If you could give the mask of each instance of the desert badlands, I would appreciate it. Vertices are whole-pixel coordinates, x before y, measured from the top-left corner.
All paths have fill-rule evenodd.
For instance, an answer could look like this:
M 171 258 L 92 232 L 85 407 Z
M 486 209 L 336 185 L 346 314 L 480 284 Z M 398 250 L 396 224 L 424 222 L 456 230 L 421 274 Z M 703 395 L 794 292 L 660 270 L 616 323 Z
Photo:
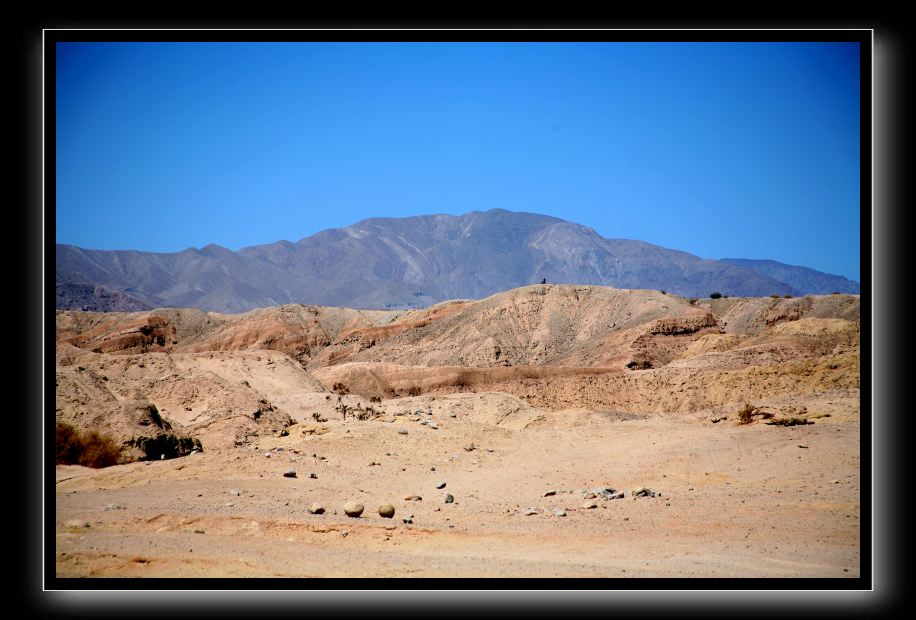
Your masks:
M 106 434 L 122 447 L 120 464 L 99 468 L 70 464 L 56 466 L 56 575 L 60 577 L 850 577 L 860 576 L 860 297 L 848 294 L 746 298 L 690 299 L 658 291 L 544 284 L 510 290 L 477 301 L 454 300 L 421 310 L 373 311 L 289 304 L 232 315 L 184 309 L 102 313 L 58 310 L 56 317 L 56 421 Z

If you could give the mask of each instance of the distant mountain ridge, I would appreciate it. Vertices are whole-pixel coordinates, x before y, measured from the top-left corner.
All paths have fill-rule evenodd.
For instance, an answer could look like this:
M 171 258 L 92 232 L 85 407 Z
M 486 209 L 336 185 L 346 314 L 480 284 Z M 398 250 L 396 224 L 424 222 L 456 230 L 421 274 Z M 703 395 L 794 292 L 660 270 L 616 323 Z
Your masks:
M 838 277 L 770 261 L 712 260 L 639 241 L 603 238 L 591 228 L 550 216 L 495 209 L 461 215 L 431 215 L 400 218 L 370 218 L 344 228 L 324 230 L 294 243 L 286 241 L 248 247 L 235 252 L 213 244 L 174 253 L 90 250 L 58 243 L 56 255 L 58 309 L 80 309 L 79 300 L 89 297 L 87 286 L 105 293 L 92 296 L 91 304 L 103 305 L 106 299 L 117 299 L 118 304 L 135 303 L 153 307 L 195 307 L 203 310 L 236 313 L 262 307 L 298 303 L 356 308 L 391 308 L 422 307 L 448 299 L 477 299 L 505 290 L 542 281 L 636 289 L 658 289 L 685 296 L 704 297 L 715 291 L 734 296 L 798 295 L 823 291 L 822 283 Z M 831 291 L 858 292 L 857 282 L 854 291 L 828 286 Z M 774 276 L 784 272 L 790 282 Z M 82 294 L 60 294 L 75 290 Z
M 806 267 L 790 265 L 771 260 L 739 259 L 725 258 L 720 260 L 727 263 L 752 269 L 791 286 L 800 294 L 830 294 L 835 292 L 856 294 L 860 293 L 860 284 L 842 276 L 824 273 Z

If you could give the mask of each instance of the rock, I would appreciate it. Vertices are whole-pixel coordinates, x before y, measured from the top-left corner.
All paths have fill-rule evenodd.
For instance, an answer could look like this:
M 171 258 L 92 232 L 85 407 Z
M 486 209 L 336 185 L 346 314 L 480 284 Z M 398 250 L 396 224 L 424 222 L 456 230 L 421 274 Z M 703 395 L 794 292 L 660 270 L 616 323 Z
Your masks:
M 90 522 L 85 520 L 76 519 L 74 520 L 70 520 L 65 523 L 65 527 L 70 528 L 90 528 L 91 526 Z
M 364 505 L 354 502 L 347 502 L 343 507 L 345 514 L 350 517 L 357 518 L 363 513 L 364 509 Z
M 608 487 L 604 487 L 595 490 L 594 492 L 596 496 L 608 500 L 619 499 L 624 497 L 624 493 L 621 491 L 619 492 L 612 488 Z
M 463 447 L 465 451 L 473 451 L 476 447 L 474 443 L 470 443 L 463 446 Z
M 565 517 L 567 514 L 565 510 L 561 508 L 557 508 L 553 510 L 554 514 L 558 517 Z
M 446 503 L 454 503 L 454 497 L 450 494 L 446 494 L 444 501 Z
M 412 524 L 413 522 L 414 515 L 408 515 L 408 516 L 402 519 L 403 523 L 408 524 Z
M 407 429 L 403 427 L 399 427 L 397 430 L 398 433 L 403 435 L 407 435 L 408 434 L 408 430 Z
M 437 483 L 436 486 L 437 489 L 441 489 L 446 487 L 446 483 L 444 482 L 439 482 L 441 483 Z
M 195 529 L 194 528 L 193 533 L 198 534 L 205 534 L 205 531 L 201 529 Z
M 392 505 L 388 504 L 383 504 L 378 509 L 378 513 L 381 517 L 386 518 L 392 518 L 395 513 L 395 509 Z
M 529 508 L 523 513 L 527 516 L 530 516 L 538 514 L 538 510 L 534 508 Z
M 231 495 L 238 496 L 242 495 L 241 494 L 241 490 L 237 489 L 232 489 L 227 492 Z
M 284 477 L 292 478 L 296 478 L 297 476 L 296 471 L 293 469 L 288 469 L 290 470 L 286 470 L 283 474 Z
M 454 418 L 458 417 L 457 416 L 457 414 L 453 412 L 451 413 L 449 413 L 449 417 Z
M 638 497 L 655 497 L 656 493 L 645 487 L 639 487 L 631 491 L 631 495 L 632 495 L 634 499 Z
M 267 458 L 271 458 L 272 457 L 272 453 L 271 452 L 267 452 L 263 455 Z
M 433 465 L 430 469 L 430 471 L 436 471 L 436 469 Z
M 597 508 L 597 503 L 596 503 L 592 501 L 591 501 L 583 503 L 580 507 L 580 508 L 585 509 L 592 509 Z
M 309 473 L 308 476 L 308 478 L 313 479 L 317 479 L 318 477 L 316 473 Z
M 585 494 L 584 499 L 594 499 L 598 496 L 595 493 L 589 492 Z
M 418 495 L 409 495 L 404 497 L 405 502 L 406 501 L 421 501 L 422 497 Z
M 557 492 L 556 490 L 549 490 L 544 493 L 544 497 L 546 497 L 555 496 Z
M 124 505 L 115 503 L 111 504 L 104 506 L 103 511 L 122 510 L 126 508 Z

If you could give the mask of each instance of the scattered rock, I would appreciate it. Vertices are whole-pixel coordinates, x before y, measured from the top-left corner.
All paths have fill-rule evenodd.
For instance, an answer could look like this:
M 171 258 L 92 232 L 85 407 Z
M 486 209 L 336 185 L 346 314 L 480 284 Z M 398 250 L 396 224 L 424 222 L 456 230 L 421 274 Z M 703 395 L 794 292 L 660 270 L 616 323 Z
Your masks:
M 557 508 L 553 510 L 554 514 L 558 517 L 563 517 L 567 516 L 566 510 L 561 508 Z
M 580 507 L 580 508 L 585 509 L 592 509 L 597 508 L 597 503 L 596 503 L 592 501 L 591 501 L 583 503 Z
M 463 447 L 465 451 L 473 451 L 476 447 L 474 443 L 470 443 L 463 446 Z
M 364 510 L 364 505 L 354 502 L 347 502 L 343 507 L 344 512 L 347 516 L 355 518 L 360 516 Z
M 313 479 L 317 479 L 318 477 L 316 473 L 309 473 L 308 476 L 308 478 Z
M 446 503 L 454 503 L 454 497 L 450 494 L 446 494 L 444 501 Z
M 205 531 L 202 529 L 195 529 L 194 528 L 193 533 L 198 534 L 205 534 Z
M 378 509 L 378 513 L 381 517 L 386 518 L 392 518 L 395 513 L 395 509 L 392 505 L 388 504 L 383 504 Z
M 403 523 L 408 524 L 412 524 L 413 522 L 414 515 L 407 515 L 409 516 L 402 518 Z
M 271 452 L 267 452 L 263 455 L 267 458 L 271 458 L 272 457 L 272 453 Z
M 557 492 L 556 490 L 549 490 L 544 493 L 544 497 L 546 497 L 555 496 Z
M 283 474 L 284 477 L 292 478 L 296 478 L 297 476 L 296 471 L 293 469 L 288 469 L 290 470 L 286 470 Z
M 656 497 L 657 493 L 645 487 L 639 487 L 630 491 L 634 499 L 638 497 Z
M 433 465 L 430 469 L 430 471 L 436 471 L 436 469 Z
M 535 515 L 539 512 L 537 509 L 533 508 L 529 508 L 523 513 L 527 516 Z
M 437 489 L 441 489 L 446 487 L 446 483 L 444 482 L 439 482 L 441 483 L 437 483 L 436 486 Z
M 584 499 L 594 499 L 598 496 L 595 493 L 589 492 L 585 494 Z
M 74 520 L 70 520 L 65 523 L 65 527 L 70 528 L 90 528 L 91 526 L 90 521 L 76 519 Z
M 624 493 L 621 491 L 619 492 L 612 488 L 608 487 L 604 487 L 593 490 L 596 496 L 608 500 L 619 499 L 624 497 Z
M 409 495 L 404 497 L 405 502 L 406 501 L 421 501 L 422 497 L 418 495 Z
M 103 509 L 104 511 L 121 510 L 126 509 L 125 505 L 115 503 L 114 504 L 110 504 L 105 506 Z
M 241 494 L 241 490 L 237 489 L 231 489 L 227 492 L 231 495 L 238 496 L 242 495 Z
M 398 433 L 403 435 L 407 435 L 408 434 L 408 430 L 407 429 L 403 427 L 399 427 L 397 430 Z

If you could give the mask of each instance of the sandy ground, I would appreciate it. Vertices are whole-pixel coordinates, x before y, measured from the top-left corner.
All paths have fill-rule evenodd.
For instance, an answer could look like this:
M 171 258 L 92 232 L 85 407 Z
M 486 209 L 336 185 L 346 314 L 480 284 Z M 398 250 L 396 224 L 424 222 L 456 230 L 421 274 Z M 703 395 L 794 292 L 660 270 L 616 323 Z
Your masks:
M 97 470 L 64 464 L 56 469 L 56 573 L 61 577 L 860 577 L 860 425 L 859 297 L 850 295 L 692 300 L 650 291 L 547 285 L 524 287 L 476 301 L 447 302 L 424 310 L 401 313 L 291 305 L 232 315 L 168 309 L 137 313 L 57 313 L 56 418 L 82 430 L 101 430 L 133 450 L 131 458 L 152 458 Z M 198 438 L 204 451 L 160 461 L 161 443 L 141 453 L 137 439 L 167 435 Z M 737 411 L 747 401 L 780 420 L 807 419 L 811 424 L 777 427 L 761 417 L 739 426 Z M 343 514 L 346 502 L 360 502 L 366 509 L 358 519 Z M 393 519 L 378 515 L 382 504 L 395 506 Z M 640 486 L 658 493 L 653 497 L 633 497 Z M 325 514 L 310 514 L 312 503 L 323 504 Z
M 671 577 L 858 577 L 860 559 L 859 432 L 857 394 L 821 395 L 817 410 L 834 413 L 803 426 L 737 425 L 732 418 L 716 423 L 686 416 L 618 415 L 581 410 L 530 412 L 523 420 L 479 414 L 513 397 L 497 394 L 473 394 L 388 400 L 382 408 L 393 413 L 374 420 L 332 419 L 321 425 L 300 417 L 287 436 L 261 437 L 245 447 L 215 449 L 172 460 L 137 462 L 97 470 L 76 466 L 57 466 L 56 547 L 58 577 Z M 583 498 L 599 486 L 625 491 L 624 499 Z M 366 510 L 360 518 L 345 517 L 342 506 L 349 501 L 360 501 Z M 380 518 L 376 509 L 387 502 L 397 509 L 393 519 Z M 645 486 L 661 495 L 633 499 L 631 489 Z M 308 514 L 312 502 L 324 504 L 326 514 Z M 282 476 L 287 469 L 296 470 L 296 479 Z M 420 424 L 435 419 L 438 429 Z M 581 508 L 589 500 L 598 507 Z

